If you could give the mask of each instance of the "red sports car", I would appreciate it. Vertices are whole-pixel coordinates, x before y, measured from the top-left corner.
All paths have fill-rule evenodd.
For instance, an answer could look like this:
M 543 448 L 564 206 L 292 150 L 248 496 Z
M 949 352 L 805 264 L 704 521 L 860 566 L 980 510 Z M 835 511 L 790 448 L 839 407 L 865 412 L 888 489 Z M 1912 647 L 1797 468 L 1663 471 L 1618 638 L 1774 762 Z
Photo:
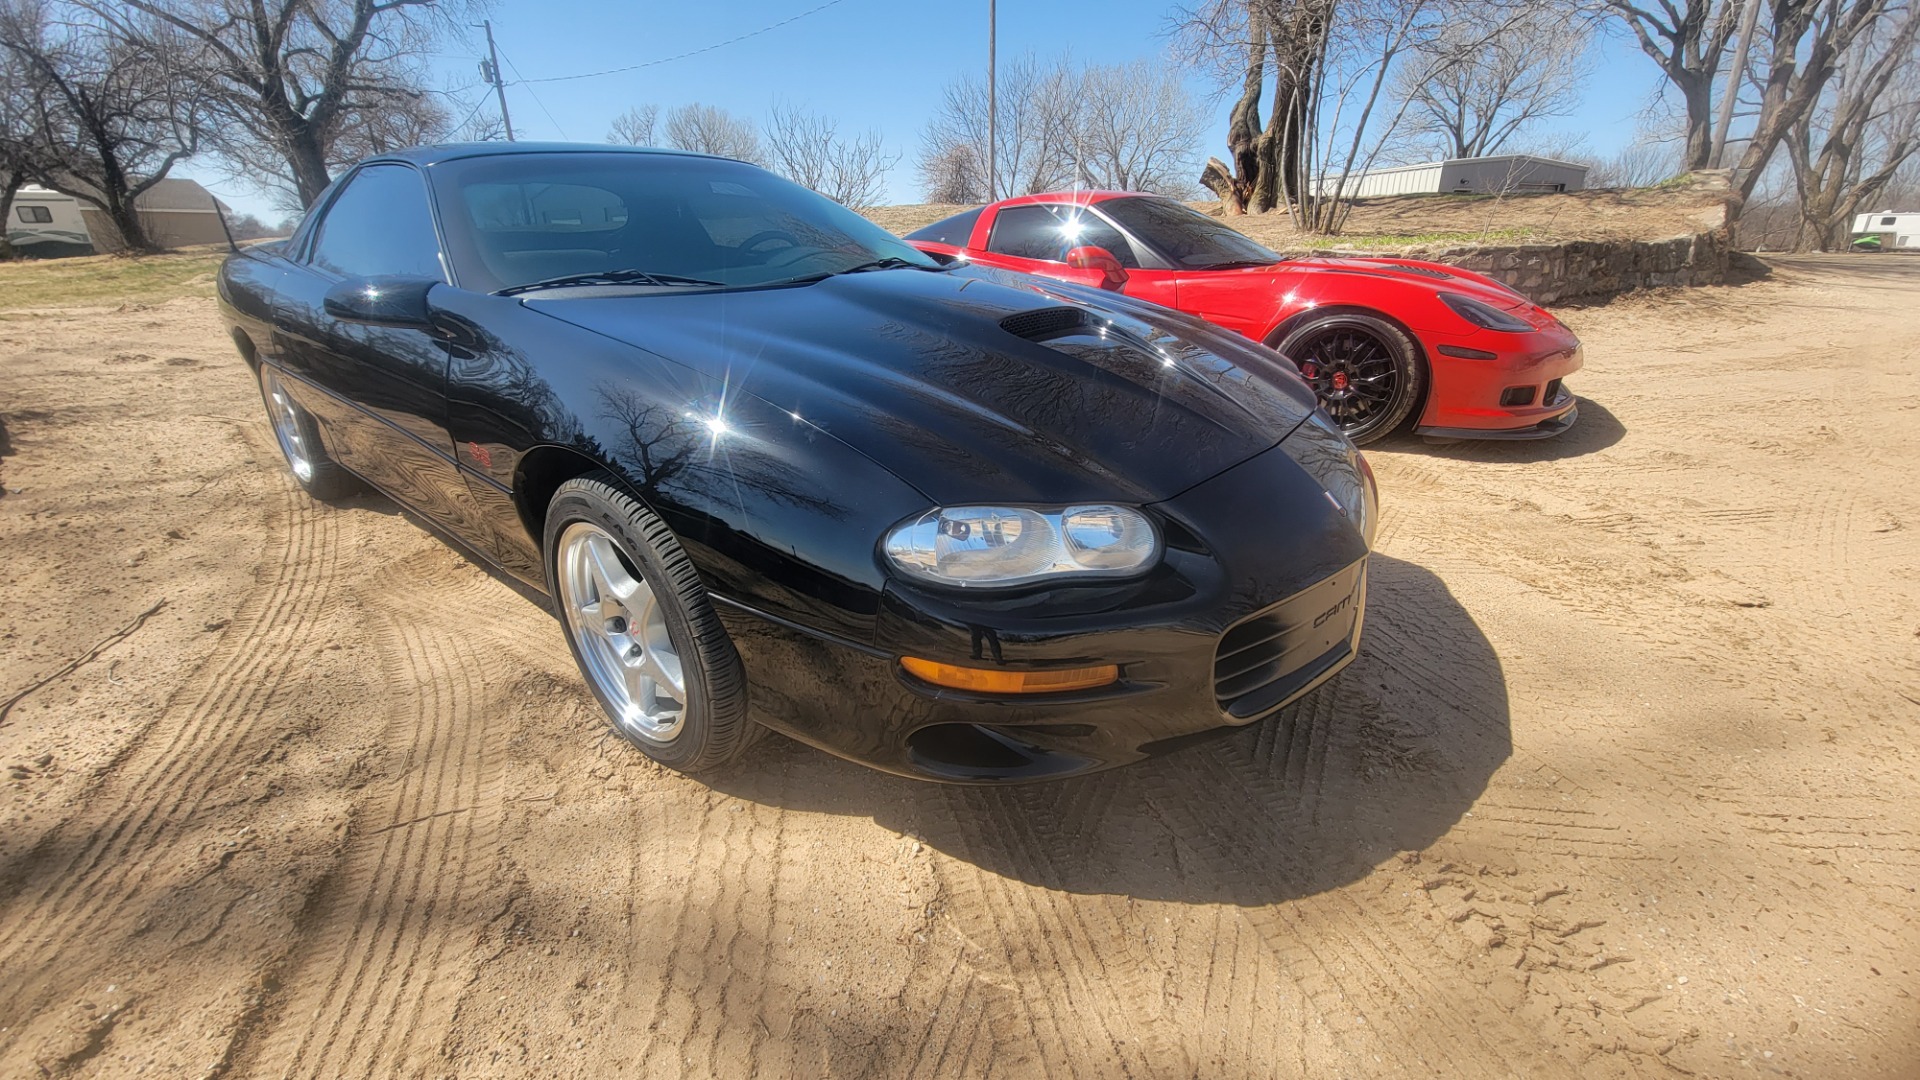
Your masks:
M 906 238 L 927 253 L 1107 288 L 1183 311 L 1272 346 L 1293 360 L 1332 416 L 1356 443 L 1375 441 L 1412 421 L 1414 432 L 1440 438 L 1533 439 L 1553 436 L 1573 425 L 1577 408 L 1562 379 L 1582 366 L 1581 344 L 1571 331 L 1545 310 L 1493 279 L 1444 265 L 1389 258 L 1283 258 L 1221 222 L 1165 197 L 1122 192 L 1079 191 L 1021 196 L 958 214 L 912 233 Z

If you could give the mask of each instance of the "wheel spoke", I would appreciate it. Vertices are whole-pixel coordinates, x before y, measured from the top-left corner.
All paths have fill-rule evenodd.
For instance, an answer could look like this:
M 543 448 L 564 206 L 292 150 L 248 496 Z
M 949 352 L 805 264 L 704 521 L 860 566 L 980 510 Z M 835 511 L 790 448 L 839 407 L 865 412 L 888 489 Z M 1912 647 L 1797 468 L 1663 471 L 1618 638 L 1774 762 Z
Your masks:
M 556 562 L 561 578 L 558 597 L 571 618 L 569 627 L 585 673 L 619 726 L 633 736 L 656 742 L 671 741 L 680 732 L 687 701 L 681 660 L 667 626 L 662 598 L 628 563 L 611 535 L 587 522 L 575 522 L 561 534 Z

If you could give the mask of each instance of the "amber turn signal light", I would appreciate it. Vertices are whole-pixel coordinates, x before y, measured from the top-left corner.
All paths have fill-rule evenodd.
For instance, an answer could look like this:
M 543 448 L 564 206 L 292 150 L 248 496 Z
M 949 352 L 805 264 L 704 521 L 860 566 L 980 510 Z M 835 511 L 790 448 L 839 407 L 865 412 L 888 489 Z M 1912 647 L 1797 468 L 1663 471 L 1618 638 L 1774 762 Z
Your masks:
M 1027 694 L 1057 692 L 1097 688 L 1119 681 L 1118 665 L 1109 665 L 1041 671 L 1014 671 L 963 667 L 904 656 L 901 660 L 903 668 L 921 680 L 939 686 L 982 693 Z

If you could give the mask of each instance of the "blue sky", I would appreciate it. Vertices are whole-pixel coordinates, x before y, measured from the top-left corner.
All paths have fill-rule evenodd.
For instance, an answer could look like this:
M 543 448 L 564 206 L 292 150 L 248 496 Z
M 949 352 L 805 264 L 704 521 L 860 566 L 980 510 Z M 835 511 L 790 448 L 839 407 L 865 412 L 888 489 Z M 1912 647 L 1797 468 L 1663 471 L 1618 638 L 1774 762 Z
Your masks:
M 508 85 L 509 106 L 519 138 L 602 142 L 612 118 L 631 105 L 651 102 L 665 109 L 695 100 L 761 119 L 777 101 L 790 101 L 833 117 L 847 130 L 877 129 L 900 159 L 890 178 L 890 202 L 920 201 L 913 165 L 921 128 L 947 80 L 985 67 L 987 0 L 930 3 L 923 0 L 841 0 L 814 12 L 826 0 L 721 0 L 700 4 L 629 0 L 494 0 L 490 13 L 508 81 L 545 79 L 646 63 L 717 45 L 709 51 L 632 71 L 590 78 Z M 1109 0 L 1102 4 L 1001 0 L 998 11 L 1000 56 L 1032 50 L 1046 56 L 1068 51 L 1080 61 L 1106 63 L 1164 55 L 1166 20 L 1174 0 Z M 1631 42 L 1616 38 L 1595 43 L 1595 74 L 1580 112 L 1551 126 L 1586 134 L 1591 150 L 1607 155 L 1629 142 L 1658 84 L 1657 71 Z M 465 42 L 447 41 L 431 60 L 448 89 L 474 86 L 464 97 L 470 107 L 479 101 L 477 63 L 486 45 L 476 29 Z M 191 164 L 179 173 L 204 181 L 233 206 L 271 220 L 278 217 L 265 200 L 206 165 Z M 1218 101 L 1216 122 L 1198 153 L 1220 154 L 1229 101 Z M 744 40 L 721 44 L 788 19 L 795 20 Z M 1194 89 L 1207 94 L 1212 88 L 1196 76 Z

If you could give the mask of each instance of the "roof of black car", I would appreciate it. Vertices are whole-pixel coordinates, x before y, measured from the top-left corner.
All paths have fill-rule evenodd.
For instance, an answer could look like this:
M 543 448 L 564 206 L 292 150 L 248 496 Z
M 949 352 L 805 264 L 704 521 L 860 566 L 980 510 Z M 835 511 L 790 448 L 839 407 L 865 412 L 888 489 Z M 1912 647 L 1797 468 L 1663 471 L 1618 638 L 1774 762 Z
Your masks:
M 590 152 L 713 158 L 717 160 L 730 160 L 712 155 L 678 149 L 610 144 L 556 142 L 475 142 L 425 145 L 376 155 L 367 160 L 403 161 L 423 166 L 459 159 L 492 156 L 567 152 L 571 153 Z

